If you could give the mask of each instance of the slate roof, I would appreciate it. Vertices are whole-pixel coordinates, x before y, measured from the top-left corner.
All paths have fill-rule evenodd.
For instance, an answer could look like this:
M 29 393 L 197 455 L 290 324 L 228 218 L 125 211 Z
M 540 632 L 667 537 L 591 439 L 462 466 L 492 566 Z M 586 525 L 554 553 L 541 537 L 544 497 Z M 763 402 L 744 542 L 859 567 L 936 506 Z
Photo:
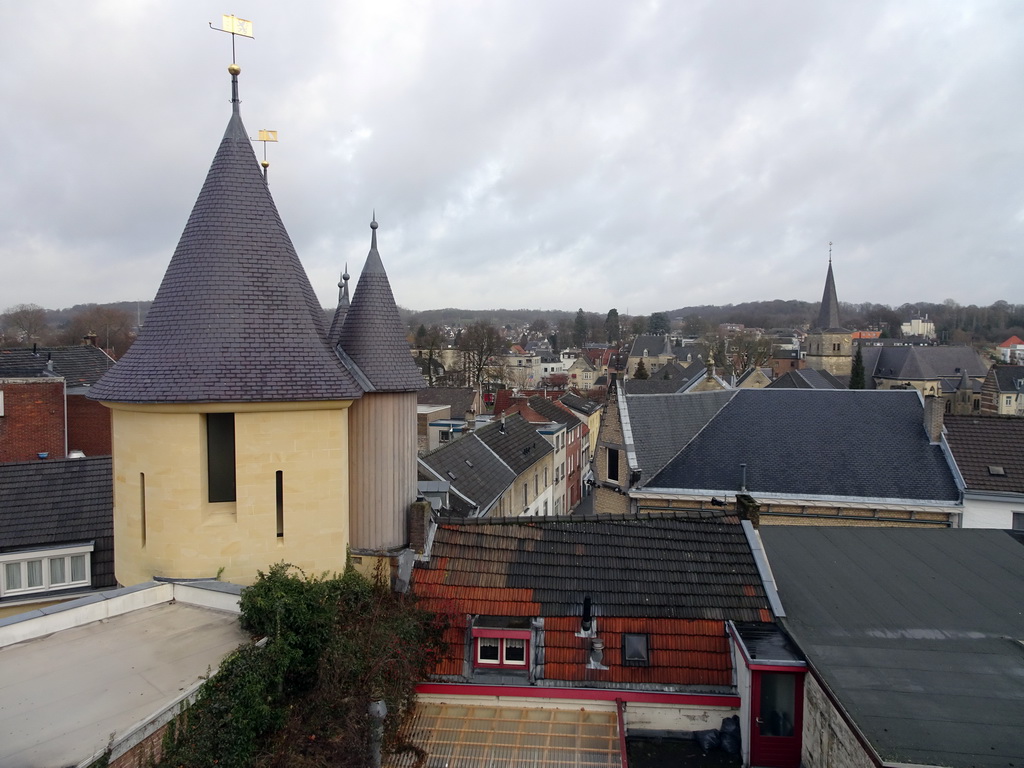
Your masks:
M 417 403 L 425 405 L 447 405 L 451 407 L 452 418 L 462 418 L 467 410 L 472 409 L 476 396 L 476 391 L 471 388 L 461 388 L 427 387 L 419 390 L 417 394 Z
M 968 490 L 1016 494 L 1024 494 L 1024 419 L 1012 417 L 983 417 L 946 415 L 944 421 L 947 442 Z M 993 473 L 989 467 L 1001 469 L 1004 474 Z
M 340 342 L 341 334 L 350 305 L 350 300 L 348 284 L 350 277 L 347 266 L 342 273 L 338 284 L 339 290 L 339 299 L 338 304 L 332 317 L 332 322 L 327 336 L 329 344 L 335 348 Z
M 840 326 L 839 305 L 833 272 L 831 258 L 830 259 L 821 303 L 815 329 L 821 331 L 847 331 Z
M 560 402 L 572 409 L 578 412 L 589 416 L 590 415 L 601 408 L 601 404 L 575 394 L 570 393 L 566 393 L 559 398 Z
M 111 456 L 74 459 L 61 459 L 0 464 L 0 552 L 7 552 L 94 541 L 95 547 L 92 557 L 93 588 L 108 588 L 116 585 L 113 567 L 113 481 Z
M 639 357 L 644 356 L 644 350 L 647 349 L 647 356 L 651 357 L 662 356 L 671 356 L 674 354 L 672 349 L 670 337 L 667 335 L 658 335 L 644 334 L 636 337 L 629 353 L 629 357 Z
M 874 388 L 873 378 L 905 380 L 927 380 L 943 378 L 959 379 L 961 372 L 965 369 L 971 377 L 985 377 L 988 368 L 978 353 L 971 347 L 926 346 L 868 346 L 862 348 L 867 388 Z
M 768 388 L 822 389 L 846 389 L 842 382 L 833 375 L 827 372 L 809 368 L 789 371 L 768 384 Z
M 890 500 L 956 504 L 960 497 L 953 472 L 940 445 L 931 445 L 923 425 L 923 407 L 917 391 L 811 390 L 765 388 L 662 396 L 629 396 L 625 399 L 642 474 L 641 489 L 693 490 L 702 493 L 733 493 L 740 487 L 740 463 L 747 463 L 746 487 L 753 496 L 819 497 L 864 500 Z M 708 394 L 729 398 L 709 417 L 710 407 L 697 397 Z M 689 418 L 685 434 L 670 425 Z M 674 457 L 661 467 L 656 463 L 675 450 Z
M 532 396 L 527 402 L 530 408 L 543 417 L 552 422 L 556 422 L 566 426 L 567 432 L 582 424 L 581 420 L 566 408 L 559 404 L 559 401 L 536 396 Z
M 553 681 L 597 680 L 596 684 L 621 683 L 731 686 L 732 665 L 721 622 L 726 620 L 771 621 L 770 608 L 748 543 L 737 518 L 722 512 L 703 511 L 691 520 L 683 517 L 562 519 L 538 518 L 439 524 L 428 563 L 417 563 L 413 589 L 426 607 L 453 612 L 456 625 L 448 632 L 449 654 L 439 663 L 438 674 L 452 676 L 461 674 L 466 615 L 544 618 L 544 680 Z M 605 642 L 605 663 L 610 670 L 596 677 L 585 669 L 586 650 L 578 637 L 583 600 L 589 595 L 599 634 Z M 650 633 L 651 667 L 626 667 L 621 665 L 621 632 Z
M 645 484 L 655 472 L 663 467 L 686 446 L 731 399 L 736 394 L 736 390 L 721 390 L 684 395 L 628 395 L 625 399 L 635 452 L 641 471 L 640 483 Z
M 34 354 L 32 348 L 10 348 L 0 350 L 0 378 L 32 378 L 50 375 L 64 377 L 68 387 L 89 386 L 94 384 L 114 365 L 114 361 L 101 349 L 92 345 L 76 345 L 63 347 L 38 347 Z M 47 368 L 48 359 L 53 361 L 53 371 L 49 372 Z
M 423 388 L 426 382 L 412 359 L 403 324 L 381 259 L 377 249 L 377 221 L 371 222 L 371 243 L 369 252 L 351 301 L 340 336 L 339 346 L 378 392 L 414 392 Z
M 353 378 L 342 366 L 327 344 L 322 310 L 277 211 L 239 114 L 237 96 L 228 126 L 140 334 L 124 356 L 93 388 L 90 396 L 99 400 L 142 403 L 301 401 L 356 398 L 363 393 Z
M 787 616 L 780 621 L 883 761 L 962 768 L 1003 768 L 1020 760 L 1024 717 L 1024 655 L 1019 640 L 1024 637 L 1021 597 L 1024 593 L 1024 546 L 1005 532 L 981 529 L 909 529 L 854 527 L 766 527 L 759 529 Z
M 469 504 L 460 501 L 456 498 L 452 500 L 453 507 L 464 514 L 479 515 L 487 514 L 502 495 L 516 479 L 516 473 L 479 439 L 475 432 L 448 443 L 421 457 L 419 462 L 434 472 L 433 476 L 449 483 Z
M 995 365 L 991 370 L 999 392 L 1008 392 L 1015 393 L 1024 391 L 1024 365 Z
M 535 464 L 538 460 L 555 450 L 521 415 L 514 414 L 504 419 L 499 419 L 477 429 L 473 434 L 482 441 L 508 465 L 518 476 Z

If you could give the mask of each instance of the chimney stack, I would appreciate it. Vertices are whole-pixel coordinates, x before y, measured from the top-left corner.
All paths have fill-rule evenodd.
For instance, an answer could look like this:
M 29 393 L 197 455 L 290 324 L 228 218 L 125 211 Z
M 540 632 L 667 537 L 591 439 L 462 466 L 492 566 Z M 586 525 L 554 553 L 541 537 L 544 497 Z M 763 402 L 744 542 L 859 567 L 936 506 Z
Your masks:
M 924 426 L 929 438 L 930 443 L 935 444 L 940 443 L 943 430 L 944 410 L 944 403 L 941 398 L 933 395 L 925 396 L 924 409 Z

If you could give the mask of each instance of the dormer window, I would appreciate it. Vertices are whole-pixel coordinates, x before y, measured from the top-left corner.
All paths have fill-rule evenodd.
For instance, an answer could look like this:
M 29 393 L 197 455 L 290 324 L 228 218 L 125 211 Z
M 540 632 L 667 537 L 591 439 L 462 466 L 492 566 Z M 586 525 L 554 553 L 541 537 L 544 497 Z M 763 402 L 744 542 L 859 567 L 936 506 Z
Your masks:
M 530 622 L 529 618 L 507 617 L 478 617 L 472 630 L 473 652 L 473 665 L 478 669 L 494 669 L 527 670 L 529 659 L 530 637 Z

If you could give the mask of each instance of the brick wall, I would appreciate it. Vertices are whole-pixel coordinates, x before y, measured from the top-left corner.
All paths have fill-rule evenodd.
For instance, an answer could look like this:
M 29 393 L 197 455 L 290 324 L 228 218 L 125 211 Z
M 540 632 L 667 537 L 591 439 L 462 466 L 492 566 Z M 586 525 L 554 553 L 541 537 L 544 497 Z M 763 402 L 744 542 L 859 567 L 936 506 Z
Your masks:
M 805 698 L 801 763 L 807 768 L 874 768 L 874 764 L 854 733 L 832 704 L 813 676 L 809 674 L 805 676 Z
M 108 768 L 148 768 L 156 763 L 162 757 L 162 744 L 168 725 L 165 724 L 158 729 L 144 738 L 137 744 L 123 754 L 109 762 Z
M 68 450 L 79 449 L 89 456 L 103 456 L 112 454 L 111 433 L 111 412 L 106 406 L 83 395 L 67 395 L 67 410 Z
M 38 460 L 38 454 L 42 452 L 48 453 L 50 458 L 65 458 L 65 421 L 64 380 L 59 378 L 41 378 L 37 379 L 7 379 L 0 382 L 0 389 L 3 393 L 3 414 L 0 418 L 0 462 Z

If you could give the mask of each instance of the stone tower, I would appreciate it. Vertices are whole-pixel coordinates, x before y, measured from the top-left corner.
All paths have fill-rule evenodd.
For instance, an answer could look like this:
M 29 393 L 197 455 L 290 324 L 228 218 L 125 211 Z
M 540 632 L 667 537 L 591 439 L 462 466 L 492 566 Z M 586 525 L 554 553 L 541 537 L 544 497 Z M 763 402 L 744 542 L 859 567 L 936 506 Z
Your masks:
M 817 322 L 806 338 L 805 360 L 808 367 L 818 370 L 823 370 L 833 375 L 847 377 L 851 374 L 853 353 L 852 332 L 841 326 L 839 315 L 839 306 L 830 255 L 827 275 Z

